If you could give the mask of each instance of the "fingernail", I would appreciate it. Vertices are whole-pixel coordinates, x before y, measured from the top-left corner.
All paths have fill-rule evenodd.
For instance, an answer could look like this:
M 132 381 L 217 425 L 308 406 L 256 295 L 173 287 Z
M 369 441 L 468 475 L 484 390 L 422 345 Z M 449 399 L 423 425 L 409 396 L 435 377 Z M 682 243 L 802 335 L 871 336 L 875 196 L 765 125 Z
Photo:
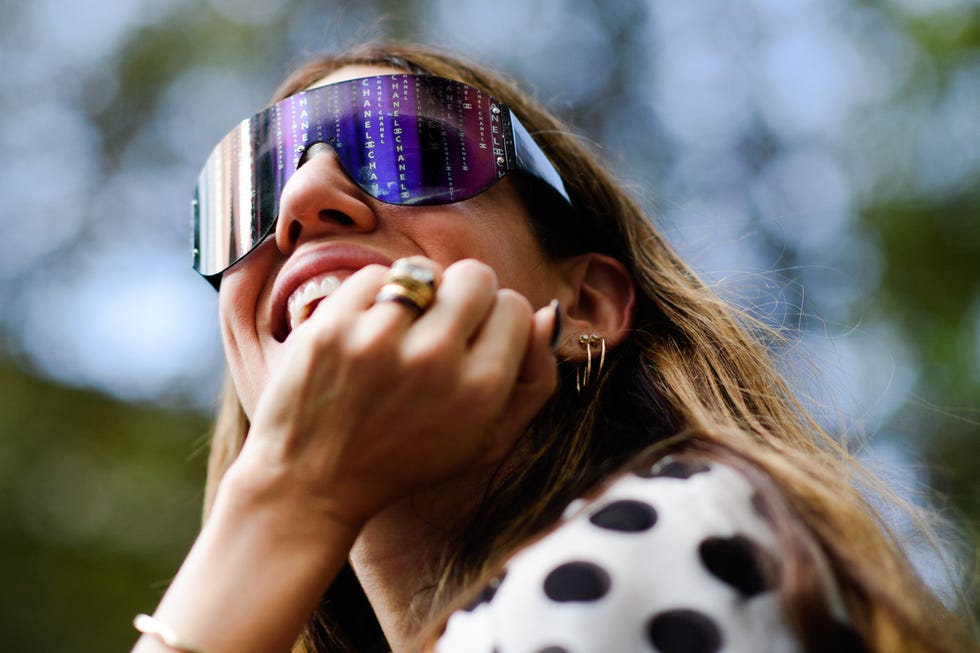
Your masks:
M 554 310 L 554 317 L 553 328 L 549 345 L 552 352 L 553 352 L 557 349 L 560 339 L 563 327 L 562 320 L 562 310 L 560 302 L 556 299 L 553 299 L 549 305 Z

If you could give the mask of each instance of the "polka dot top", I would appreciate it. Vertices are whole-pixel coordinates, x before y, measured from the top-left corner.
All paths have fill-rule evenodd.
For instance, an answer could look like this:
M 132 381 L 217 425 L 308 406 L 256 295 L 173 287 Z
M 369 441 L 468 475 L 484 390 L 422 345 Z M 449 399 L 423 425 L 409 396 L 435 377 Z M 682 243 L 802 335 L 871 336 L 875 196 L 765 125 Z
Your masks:
M 594 499 L 574 501 L 566 510 L 559 527 L 518 552 L 507 563 L 504 570 L 469 607 L 452 614 L 434 650 L 438 653 L 792 653 L 804 650 L 786 621 L 773 581 L 780 562 L 775 536 L 761 513 L 748 480 L 732 468 L 718 463 L 668 457 L 645 471 L 621 476 Z

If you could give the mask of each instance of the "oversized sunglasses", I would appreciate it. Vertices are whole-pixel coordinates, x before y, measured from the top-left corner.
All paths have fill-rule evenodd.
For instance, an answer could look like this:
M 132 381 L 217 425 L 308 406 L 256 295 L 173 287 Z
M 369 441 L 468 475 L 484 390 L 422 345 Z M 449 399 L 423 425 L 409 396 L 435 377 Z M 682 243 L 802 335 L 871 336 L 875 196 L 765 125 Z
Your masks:
M 524 172 L 544 182 L 569 203 L 569 197 L 557 171 L 509 108 L 480 90 L 453 80 L 428 75 L 396 74 L 353 79 L 310 89 L 284 99 L 240 123 L 214 148 L 200 174 L 192 205 L 193 266 L 217 288 L 222 273 L 262 241 L 277 221 L 281 191 L 300 165 L 305 150 L 315 143 L 330 144 L 344 170 L 361 189 L 378 200 L 399 205 L 435 205 L 462 201 L 483 192 L 510 171 Z

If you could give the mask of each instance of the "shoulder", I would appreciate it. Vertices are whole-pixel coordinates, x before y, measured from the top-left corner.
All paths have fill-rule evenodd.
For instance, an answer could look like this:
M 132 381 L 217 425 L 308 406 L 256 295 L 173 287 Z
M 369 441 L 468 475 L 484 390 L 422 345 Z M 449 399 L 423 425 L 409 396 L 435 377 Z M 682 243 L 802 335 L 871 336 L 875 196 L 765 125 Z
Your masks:
M 777 543 L 749 480 L 733 467 L 700 459 L 670 457 L 616 477 L 593 497 L 572 502 L 556 529 L 514 554 L 503 572 L 468 609 L 453 613 L 435 649 L 441 653 L 486 651 L 542 653 L 615 651 L 704 652 L 720 651 L 787 652 L 801 650 L 783 617 L 775 584 L 781 562 Z

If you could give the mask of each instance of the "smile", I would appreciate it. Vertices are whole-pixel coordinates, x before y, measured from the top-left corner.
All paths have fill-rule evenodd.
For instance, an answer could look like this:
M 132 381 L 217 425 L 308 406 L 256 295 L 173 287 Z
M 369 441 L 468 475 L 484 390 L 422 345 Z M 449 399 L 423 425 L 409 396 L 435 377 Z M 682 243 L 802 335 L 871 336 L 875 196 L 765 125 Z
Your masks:
M 319 302 L 330 295 L 353 274 L 368 265 L 390 266 L 392 258 L 369 248 L 334 242 L 313 244 L 292 255 L 278 275 L 272 290 L 271 313 L 272 335 L 279 342 L 283 342 L 294 329 L 310 318 Z
M 287 302 L 287 310 L 289 329 L 293 330 L 308 319 L 320 301 L 328 296 L 339 287 L 342 281 L 339 277 L 331 273 L 325 273 L 304 283 L 295 291 L 291 294 Z

